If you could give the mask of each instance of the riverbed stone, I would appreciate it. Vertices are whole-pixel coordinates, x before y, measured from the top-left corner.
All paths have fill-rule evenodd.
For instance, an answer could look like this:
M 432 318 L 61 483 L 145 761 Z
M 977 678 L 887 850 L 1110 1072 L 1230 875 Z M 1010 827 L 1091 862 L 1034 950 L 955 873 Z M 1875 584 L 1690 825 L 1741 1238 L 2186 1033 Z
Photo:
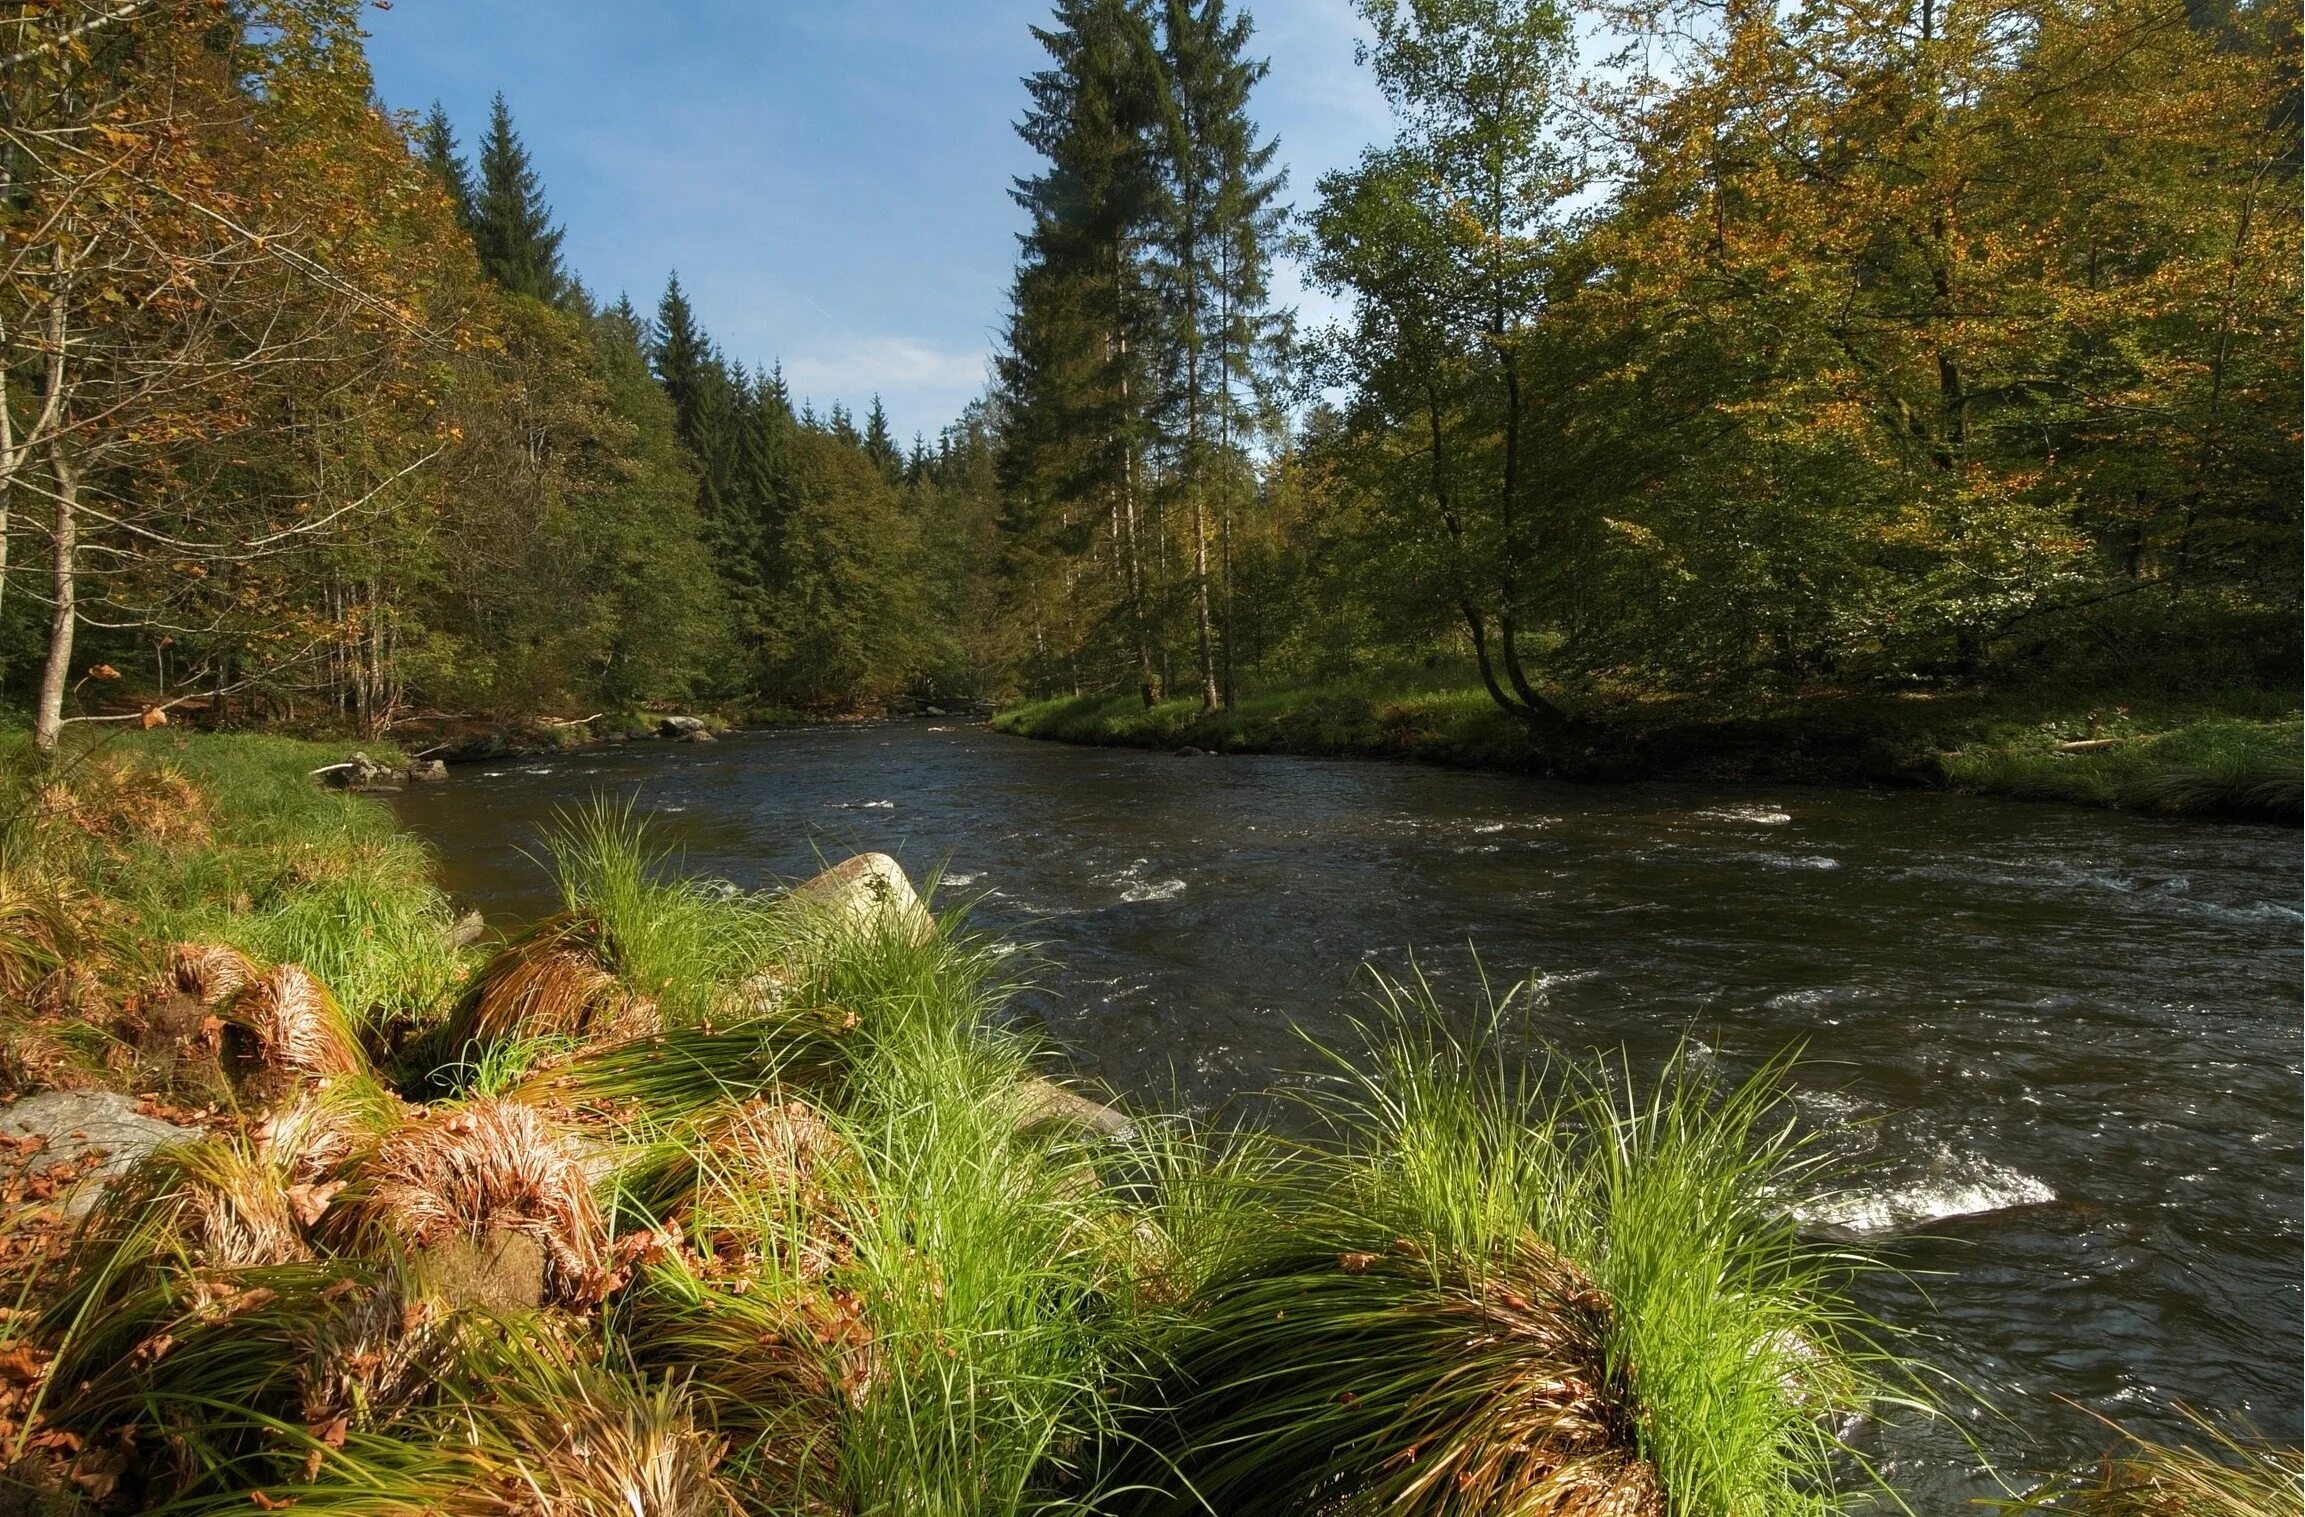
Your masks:
M 707 728 L 700 726 L 684 734 L 679 740 L 688 743 L 711 743 L 717 740 L 714 734 Z
M 924 942 L 933 931 L 933 920 L 901 866 L 886 854 L 874 852 L 858 855 L 793 888 L 788 899 L 834 924 L 871 930 L 884 925 L 910 943 Z
M 407 773 L 408 780 L 413 783 L 444 783 L 449 777 L 447 767 L 443 760 L 432 758 L 413 760 Z
M 659 735 L 666 738 L 687 739 L 691 734 L 705 730 L 706 725 L 700 718 L 684 715 L 664 716 L 659 722 L 657 730 Z

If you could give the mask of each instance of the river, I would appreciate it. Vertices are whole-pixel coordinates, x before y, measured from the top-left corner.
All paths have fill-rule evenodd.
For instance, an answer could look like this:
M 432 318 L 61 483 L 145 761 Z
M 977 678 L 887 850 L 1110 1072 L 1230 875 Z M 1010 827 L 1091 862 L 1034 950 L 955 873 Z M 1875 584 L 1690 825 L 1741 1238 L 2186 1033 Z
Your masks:
M 446 887 L 501 919 L 540 914 L 551 900 L 533 853 L 540 823 L 597 793 L 638 796 L 693 871 L 750 887 L 795 879 L 863 848 L 890 851 L 1024 951 L 1021 1008 L 1082 1068 L 1142 1105 L 1202 1110 L 1307 1074 L 1309 1037 L 1343 1044 L 1376 973 L 1420 968 L 1456 1005 L 1529 976 L 1536 1031 L 1567 1048 L 1621 1048 L 1652 1068 L 1685 1039 L 1732 1074 L 1798 1044 L 1797 1101 L 1872 1166 L 1867 1193 L 1820 1224 L 1869 1239 L 1911 1278 L 1868 1287 L 1866 1302 L 2002 1413 L 1959 1421 L 1983 1450 L 2012 1465 L 2094 1457 L 2108 1440 L 2082 1407 L 2166 1433 L 2169 1402 L 2246 1414 L 2268 1432 L 2296 1436 L 2300 1391 L 2300 855 L 2295 829 L 2187 822 L 1923 793 L 1666 786 L 1591 787 L 1355 761 L 1158 755 L 1033 743 L 962 725 L 909 722 L 738 735 L 713 746 L 653 744 L 459 768 L 450 784 L 405 795 L 403 818 L 437 848 Z M 1953 1425 L 1885 1430 L 1880 1452 L 1919 1512 L 1951 1514 L 1982 1493 Z

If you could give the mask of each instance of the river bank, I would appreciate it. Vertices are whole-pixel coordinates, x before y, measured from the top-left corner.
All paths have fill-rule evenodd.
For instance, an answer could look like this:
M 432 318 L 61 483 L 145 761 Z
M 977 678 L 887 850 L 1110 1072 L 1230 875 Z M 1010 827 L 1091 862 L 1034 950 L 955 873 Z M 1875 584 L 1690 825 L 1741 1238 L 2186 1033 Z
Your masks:
M 1401 1471 L 1473 1471 L 1502 1500 L 1525 1494 L 1567 1445 L 1496 1445 L 1483 1430 L 1536 1374 L 1595 1387 L 1557 1426 L 1627 1512 L 1815 1511 L 1821 1482 L 1846 1479 L 1824 1413 L 1863 1410 L 1903 1373 L 1842 1337 L 1855 1248 L 1807 1244 L 1783 1225 L 1785 1205 L 1833 1183 L 1755 1122 L 1784 1106 L 1780 1084 L 1672 1061 L 1624 1087 L 1572 1063 L 1536 1086 L 1502 1082 L 1508 1052 L 1414 993 L 1371 1022 L 1331 1116 L 1353 1140 L 1338 1149 L 1169 1119 L 1102 1134 L 1018 1098 L 1046 1053 L 1007 1013 L 997 944 L 916 911 L 882 871 L 887 912 L 825 915 L 782 889 L 696 882 L 617 809 L 563 809 L 544 846 L 546 903 L 503 938 L 473 940 L 420 848 L 376 802 L 313 782 L 349 745 L 159 732 L 113 741 L 11 804 L 0 933 L 15 1114 L 61 1089 L 120 1092 L 173 1138 L 66 1231 L 65 1129 L 15 1127 L 3 1256 L 22 1303 L 0 1347 L 0 1414 L 43 1511 L 481 1509 L 511 1479 L 553 1511 L 655 1510 L 647 1475 L 670 1470 L 683 1509 L 1186 1511 L 1151 1489 L 1180 1468 L 1230 1510 L 1316 1510 L 1344 1481 L 1405 1512 Z M 844 739 L 848 775 L 898 732 L 784 734 L 615 756 L 676 779 Z M 409 793 L 409 803 L 486 802 L 489 786 L 550 780 L 533 765 Z M 1419 1388 L 1445 1381 L 1468 1399 L 1451 1419 L 1425 1417 Z
M 1412 670 L 1320 685 L 1288 686 L 1243 695 L 1232 710 L 1204 714 L 1196 700 L 1170 701 L 1148 709 L 1133 695 L 1060 698 L 1011 707 L 993 716 L 995 730 L 1037 739 L 1158 749 L 1383 758 L 1600 781 L 1656 780 L 1894 785 L 2170 814 L 2294 822 L 2300 817 L 2300 745 L 2305 736 L 2294 702 L 2264 694 L 2193 703 L 2115 697 L 1961 691 L 1818 695 L 1733 713 L 1677 704 L 1625 705 L 1602 712 L 1562 750 L 1544 749 L 1478 686 L 1444 671 Z

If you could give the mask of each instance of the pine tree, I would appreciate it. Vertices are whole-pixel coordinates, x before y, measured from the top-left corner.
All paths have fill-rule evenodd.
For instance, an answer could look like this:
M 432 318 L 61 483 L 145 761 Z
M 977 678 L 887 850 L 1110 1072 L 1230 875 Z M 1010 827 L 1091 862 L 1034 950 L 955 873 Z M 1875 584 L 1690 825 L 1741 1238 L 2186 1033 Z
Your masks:
M 478 184 L 469 221 L 483 268 L 504 290 L 558 305 L 570 304 L 579 292 L 560 260 L 564 230 L 553 226 L 540 181 L 515 130 L 505 98 L 500 92 L 492 101 L 490 127 L 481 149 Z
M 1163 193 L 1159 237 L 1169 371 L 1164 413 L 1178 488 L 1188 508 L 1195 643 L 1204 710 L 1216 710 L 1226 697 L 1218 676 L 1210 568 L 1211 521 L 1229 521 L 1227 506 L 1216 498 L 1239 474 L 1235 448 L 1235 381 L 1254 377 L 1269 247 L 1278 230 L 1272 205 L 1283 179 L 1269 171 L 1278 143 L 1263 140 L 1248 114 L 1249 96 L 1269 66 L 1244 54 L 1253 29 L 1248 15 L 1228 16 L 1224 0 L 1166 0 L 1162 36 L 1161 160 Z
M 659 305 L 652 358 L 655 371 L 672 406 L 675 428 L 697 474 L 697 512 L 703 524 L 704 537 L 739 632 L 749 646 L 757 640 L 765 612 L 764 563 L 768 555 L 762 485 L 747 473 L 747 422 L 757 403 L 755 388 L 740 371 L 733 371 L 703 332 L 676 273 L 672 275 Z
M 656 374 L 671 399 L 680 436 L 692 455 L 702 459 L 708 451 L 703 438 L 705 369 L 711 360 L 709 347 L 697 324 L 695 314 L 675 270 L 659 303 L 656 321 L 656 338 L 651 355 Z
M 436 100 L 415 133 L 415 142 L 423 161 L 447 193 L 457 223 L 469 233 L 473 228 L 474 202 L 470 168 L 458 151 L 451 121 L 441 103 Z
M 875 392 L 864 435 L 863 446 L 885 478 L 894 484 L 901 474 L 902 459 L 896 447 L 881 397 Z
M 1109 544 L 1116 616 L 1143 700 L 1150 706 L 1160 695 L 1147 538 L 1154 536 L 1143 469 L 1155 317 L 1147 288 L 1144 239 L 1157 193 L 1150 144 L 1156 97 L 1151 21 L 1142 0 L 1060 0 L 1053 26 L 1035 31 L 1052 64 L 1025 81 L 1032 102 L 1018 130 L 1046 165 L 1012 192 L 1030 217 L 999 374 L 1006 420 L 1000 466 L 1008 507 L 1008 577 L 1026 603 L 1012 612 L 1036 625 L 1035 642 L 1068 659 L 1078 649 L 1084 615 L 1075 566 L 1097 568 L 1091 547 L 1100 535 Z

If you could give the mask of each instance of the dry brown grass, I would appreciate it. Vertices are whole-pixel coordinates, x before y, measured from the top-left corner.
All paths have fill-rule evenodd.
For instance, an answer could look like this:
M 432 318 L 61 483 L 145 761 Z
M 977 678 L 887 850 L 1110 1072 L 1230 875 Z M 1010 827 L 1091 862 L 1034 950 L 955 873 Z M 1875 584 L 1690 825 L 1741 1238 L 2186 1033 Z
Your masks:
M 538 1382 L 503 1400 L 494 1411 L 491 1443 L 501 1440 L 503 1449 L 486 1451 L 506 1468 L 476 1504 L 477 1510 L 509 1517 L 737 1517 L 743 1509 L 718 1472 L 727 1441 L 699 1426 L 686 1388 L 668 1379 L 649 1389 L 597 1371 L 571 1366 L 547 1379 L 531 1370 L 527 1377 Z
M 346 1280 L 327 1313 L 314 1319 L 310 1352 L 299 1369 L 303 1422 L 309 1428 L 326 1428 L 335 1423 L 356 1430 L 379 1429 L 436 1386 L 457 1355 L 456 1320 L 423 1302 L 410 1300 L 394 1277 L 377 1281 Z
M 1667 1506 L 1655 1469 L 1639 1455 L 1631 1398 L 1621 1372 L 1611 1372 L 1605 1340 L 1612 1305 L 1583 1273 L 1540 1244 L 1519 1248 L 1508 1270 L 1470 1284 L 1434 1310 L 1461 1327 L 1463 1358 L 1494 1367 L 1482 1379 L 1480 1398 L 1454 1416 L 1437 1419 L 1431 1455 L 1419 1461 L 1412 1450 L 1403 1462 L 1416 1470 L 1394 1490 L 1396 1511 L 1509 1511 L 1535 1517 L 1665 1517 Z M 1435 1403 L 1453 1399 L 1447 1375 L 1427 1395 Z
M 167 764 L 146 764 L 131 758 L 89 760 L 68 777 L 40 790 L 34 823 L 43 829 L 68 831 L 112 847 L 146 843 L 166 848 L 190 847 L 209 841 L 213 835 L 214 815 L 212 802 L 199 785 Z
M 320 1081 L 297 1089 L 251 1130 L 259 1154 L 286 1174 L 293 1185 L 318 1185 L 331 1180 L 356 1157 L 367 1152 L 405 1117 L 407 1108 L 394 1094 L 362 1076 Z
M 133 1167 L 90 1218 L 89 1243 L 100 1253 L 111 1246 L 108 1234 L 122 1222 L 164 1229 L 165 1235 L 203 1266 L 222 1269 L 284 1264 L 312 1257 L 283 1172 L 239 1144 L 219 1139 L 205 1139 L 162 1149 Z
M 365 1074 L 368 1066 L 346 1016 L 327 987 L 301 965 L 283 964 L 254 977 L 232 999 L 224 1021 L 241 1035 L 232 1051 L 244 1090 L 267 1103 L 285 1098 L 292 1090 L 307 1082 Z
M 616 1041 L 653 1034 L 662 1026 L 653 1000 L 630 993 L 602 963 L 601 927 L 597 921 L 583 914 L 563 913 L 548 919 L 506 946 L 482 971 L 458 1006 L 453 1024 L 452 1047 L 490 1046 L 516 1037 Z
M 840 1218 L 854 1188 L 854 1154 L 814 1107 L 803 1101 L 750 1100 L 729 1109 L 698 1150 L 705 1156 L 689 1224 L 699 1250 L 725 1268 L 747 1268 L 762 1254 L 773 1255 L 781 1273 L 800 1284 L 819 1281 L 853 1257 L 853 1247 Z
M 225 945 L 181 943 L 170 948 L 163 989 L 190 998 L 204 1008 L 213 1008 L 227 1002 L 258 977 L 259 971 L 241 951 Z
M 386 1136 L 359 1170 L 344 1210 L 346 1225 L 420 1249 L 458 1236 L 476 1239 L 494 1230 L 512 1230 L 531 1236 L 545 1255 L 547 1293 L 556 1302 L 579 1307 L 599 1300 L 608 1274 L 605 1224 L 573 1136 L 556 1128 L 535 1108 L 511 1100 L 481 1099 L 406 1122 Z

